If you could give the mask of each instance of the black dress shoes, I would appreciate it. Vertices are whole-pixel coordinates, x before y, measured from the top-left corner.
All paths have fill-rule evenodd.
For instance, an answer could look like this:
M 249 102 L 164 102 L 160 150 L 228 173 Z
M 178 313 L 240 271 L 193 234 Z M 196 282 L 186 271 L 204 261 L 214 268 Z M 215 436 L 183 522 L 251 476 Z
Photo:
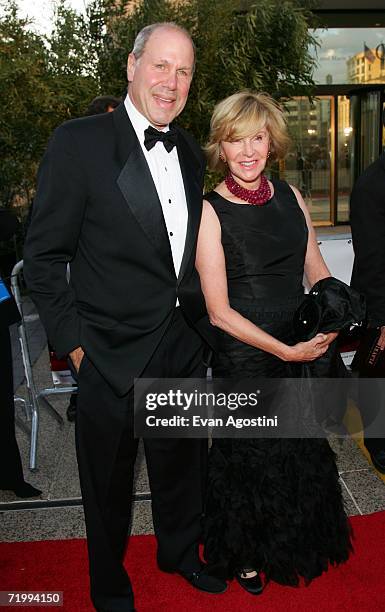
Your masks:
M 257 595 L 261 594 L 263 590 L 263 586 L 262 581 L 258 573 L 252 577 L 247 577 L 245 572 L 235 573 L 236 578 L 241 587 L 249 593 L 253 595 Z
M 191 585 L 199 590 L 209 593 L 214 594 L 220 594 L 224 593 L 227 589 L 227 585 L 226 581 L 210 575 L 206 573 L 204 567 L 200 571 L 189 573 L 182 572 L 178 572 L 182 577 L 188 581 Z
M 202 566 L 200 570 L 192 572 L 187 572 L 179 570 L 174 570 L 167 567 L 167 568 L 158 563 L 159 569 L 167 573 L 175 573 L 179 575 L 189 582 L 190 585 L 202 591 L 213 594 L 223 594 L 227 589 L 227 585 L 226 581 L 210 575 L 205 566 Z
M 378 451 L 369 451 L 370 456 L 373 464 L 374 466 L 380 473 L 385 474 L 385 450 L 382 449 Z
M 28 498 L 40 496 L 43 492 L 24 481 L 17 484 L 7 483 L 0 483 L 0 490 L 9 490 L 14 492 L 17 497 L 26 499 Z

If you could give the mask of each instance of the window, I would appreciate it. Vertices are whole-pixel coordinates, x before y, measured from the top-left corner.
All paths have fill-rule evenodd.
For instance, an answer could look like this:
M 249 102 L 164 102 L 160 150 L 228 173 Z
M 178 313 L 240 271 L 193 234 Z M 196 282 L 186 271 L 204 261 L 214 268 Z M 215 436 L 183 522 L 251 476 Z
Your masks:
M 327 76 L 332 75 L 332 83 L 337 84 L 353 83 L 358 81 L 364 83 L 366 82 L 365 71 L 366 66 L 370 66 L 370 83 L 385 83 L 385 63 L 381 61 L 382 45 L 385 41 L 385 28 L 330 28 L 325 30 L 318 29 L 313 32 L 320 44 L 319 50 L 313 49 L 313 56 L 317 58 L 318 64 L 314 72 L 314 79 L 317 84 L 327 84 Z M 366 59 L 364 53 L 364 44 L 371 50 L 375 58 L 373 64 Z M 361 76 L 360 81 L 354 75 Z

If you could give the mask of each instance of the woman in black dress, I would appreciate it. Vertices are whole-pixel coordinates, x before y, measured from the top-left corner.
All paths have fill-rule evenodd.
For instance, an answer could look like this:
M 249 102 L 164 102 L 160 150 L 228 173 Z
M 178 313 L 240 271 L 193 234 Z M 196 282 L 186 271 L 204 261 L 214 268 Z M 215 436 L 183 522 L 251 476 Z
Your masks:
M 218 348 L 213 368 L 214 376 L 223 378 L 268 377 L 297 377 L 301 375 L 301 363 L 314 361 L 326 352 L 337 333 L 319 334 L 307 342 L 296 342 L 293 334 L 292 315 L 304 299 L 303 278 L 304 272 L 310 285 L 331 275 L 320 253 L 308 211 L 298 189 L 280 180 L 268 181 L 263 173 L 268 160 L 283 159 L 289 141 L 281 108 L 269 96 L 245 91 L 235 94 L 218 104 L 212 117 L 210 139 L 206 149 L 211 169 L 226 171 L 227 177 L 205 198 L 197 251 L 197 265 L 211 323 L 217 328 Z M 334 564 L 346 561 L 351 550 L 350 528 L 343 504 L 334 454 L 326 439 L 214 439 L 210 455 L 208 492 L 204 525 L 205 557 L 213 572 L 228 578 L 235 576 L 243 588 L 254 595 L 262 592 L 262 582 L 258 572 L 282 584 L 297 585 L 301 577 L 308 582 Z

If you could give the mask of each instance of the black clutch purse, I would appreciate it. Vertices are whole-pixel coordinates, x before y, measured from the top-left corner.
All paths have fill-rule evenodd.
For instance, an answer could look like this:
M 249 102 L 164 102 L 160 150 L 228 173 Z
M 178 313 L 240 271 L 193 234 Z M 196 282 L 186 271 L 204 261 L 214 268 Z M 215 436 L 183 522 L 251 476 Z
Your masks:
M 312 288 L 302 303 L 295 312 L 293 322 L 295 334 L 297 341 L 308 341 L 317 334 L 321 332 L 325 333 L 349 329 L 353 325 L 361 325 L 366 313 L 365 300 L 363 296 L 343 282 L 333 277 L 328 277 L 317 282 Z
M 316 302 L 306 296 L 305 301 L 299 306 L 294 315 L 293 324 L 294 326 L 295 336 L 298 341 L 305 341 L 315 336 L 318 331 L 321 319 L 321 313 L 320 308 Z

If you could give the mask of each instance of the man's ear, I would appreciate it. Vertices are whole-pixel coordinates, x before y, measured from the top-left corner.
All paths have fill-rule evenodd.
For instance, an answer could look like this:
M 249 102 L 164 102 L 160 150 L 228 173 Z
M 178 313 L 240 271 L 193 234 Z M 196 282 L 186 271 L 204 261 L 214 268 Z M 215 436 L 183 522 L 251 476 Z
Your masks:
M 136 59 L 133 53 L 130 53 L 128 57 L 127 64 L 127 78 L 129 82 L 132 82 L 135 70 L 137 60 Z

